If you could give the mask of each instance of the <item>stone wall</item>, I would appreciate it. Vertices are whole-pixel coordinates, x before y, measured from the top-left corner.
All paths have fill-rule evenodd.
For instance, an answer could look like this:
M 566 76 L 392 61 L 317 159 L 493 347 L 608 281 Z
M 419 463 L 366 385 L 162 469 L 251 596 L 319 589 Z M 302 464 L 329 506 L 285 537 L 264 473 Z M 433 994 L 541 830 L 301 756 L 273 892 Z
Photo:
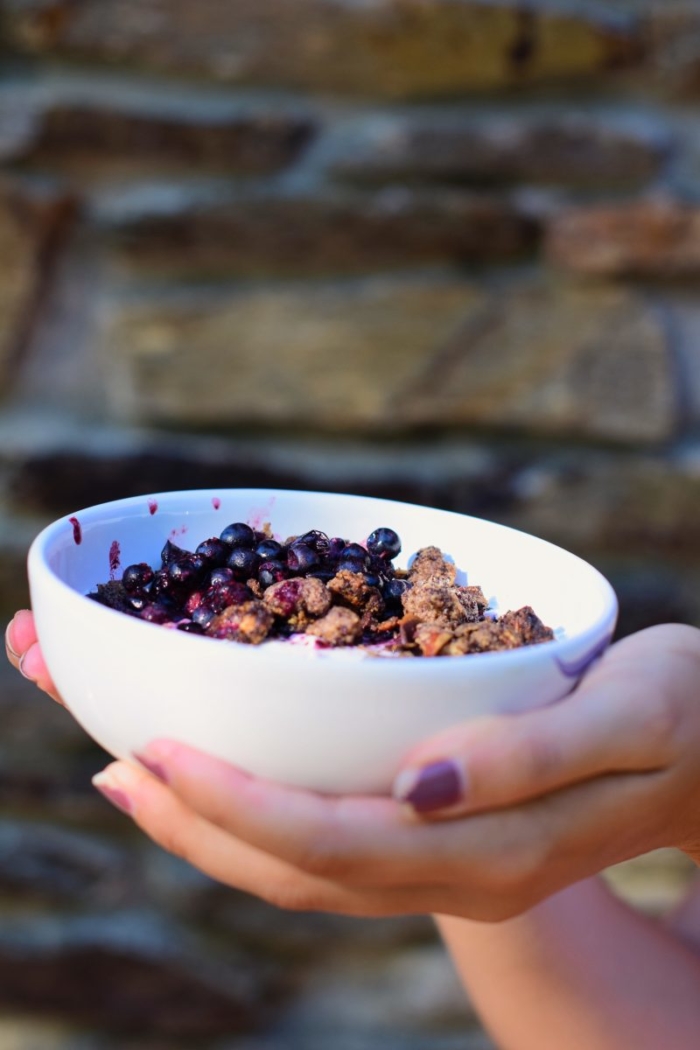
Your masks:
M 700 12 L 692 0 L 618 0 L 602 4 L 554 0 L 134 0 L 0 0 L 0 595 L 5 613 L 26 602 L 23 559 L 33 534 L 52 518 L 100 500 L 179 487 L 273 485 L 378 494 L 486 516 L 552 539 L 591 560 L 610 576 L 621 598 L 621 634 L 670 618 L 700 625 L 700 122 Z M 405 1050 L 489 1045 L 461 998 L 428 922 L 362 923 L 279 914 L 207 883 L 136 838 L 85 786 L 102 759 L 67 719 L 3 671 L 0 780 L 7 803 L 0 825 L 0 985 L 0 1050 L 206 1047 L 266 1050 L 325 1047 L 330 1030 L 340 1050 L 376 1045 Z M 686 867 L 665 853 L 611 876 L 642 905 L 658 910 L 676 894 Z

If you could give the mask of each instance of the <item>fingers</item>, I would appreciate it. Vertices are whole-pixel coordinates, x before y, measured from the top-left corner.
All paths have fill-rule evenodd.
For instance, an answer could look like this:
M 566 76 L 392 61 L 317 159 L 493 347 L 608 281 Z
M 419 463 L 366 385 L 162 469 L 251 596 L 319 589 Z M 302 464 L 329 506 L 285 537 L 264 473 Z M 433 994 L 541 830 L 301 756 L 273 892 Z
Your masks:
M 5 641 L 7 656 L 11 663 L 18 669 L 20 659 L 27 649 L 37 641 L 33 614 L 28 610 L 21 610 L 16 613 L 6 628 Z
M 28 610 L 19 610 L 6 628 L 5 641 L 7 657 L 11 664 L 21 672 L 23 676 L 34 683 L 57 702 L 65 706 L 64 702 L 58 693 L 46 666 L 37 639 L 33 614 Z
M 286 787 L 249 776 L 226 763 L 171 741 L 154 741 L 136 758 L 163 780 L 193 809 L 210 822 L 257 848 L 273 854 L 296 867 L 312 874 L 335 879 L 358 880 L 370 885 L 385 882 L 407 882 L 414 878 L 421 844 L 416 841 L 415 828 L 410 828 L 401 817 L 398 806 L 392 799 L 375 797 L 348 797 L 334 798 Z
M 609 772 L 642 772 L 665 768 L 675 757 L 678 733 L 678 695 L 683 692 L 686 671 L 678 667 L 678 661 L 663 661 L 657 648 L 646 639 L 622 642 L 589 675 L 575 692 L 556 705 L 519 715 L 506 715 L 476 720 L 450 730 L 413 751 L 395 782 L 394 796 L 423 817 L 451 817 L 486 809 L 512 805 Z
M 147 835 L 169 852 L 179 856 L 216 880 L 254 894 L 279 907 L 294 910 L 332 911 L 352 915 L 388 915 L 410 910 L 416 896 L 400 891 L 360 893 L 304 872 L 236 838 L 197 814 L 171 790 L 152 776 L 125 762 L 116 762 L 95 777 L 93 783 L 115 805 L 130 815 Z

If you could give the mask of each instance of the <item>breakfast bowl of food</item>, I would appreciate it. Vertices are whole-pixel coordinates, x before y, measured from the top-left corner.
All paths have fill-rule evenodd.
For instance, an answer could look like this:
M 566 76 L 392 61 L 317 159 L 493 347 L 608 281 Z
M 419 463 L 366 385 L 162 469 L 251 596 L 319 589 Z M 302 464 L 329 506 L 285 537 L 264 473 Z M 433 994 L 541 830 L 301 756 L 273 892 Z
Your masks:
M 539 538 L 478 518 L 393 501 L 338 494 L 276 490 L 238 489 L 173 492 L 134 497 L 79 510 L 47 526 L 33 543 L 27 558 L 31 596 L 41 650 L 57 689 L 84 730 L 115 757 L 131 760 L 154 738 L 173 738 L 219 757 L 256 775 L 324 792 L 387 793 L 404 754 L 422 740 L 456 723 L 489 715 L 513 713 L 560 701 L 610 642 L 617 617 L 617 600 L 606 578 L 580 558 Z

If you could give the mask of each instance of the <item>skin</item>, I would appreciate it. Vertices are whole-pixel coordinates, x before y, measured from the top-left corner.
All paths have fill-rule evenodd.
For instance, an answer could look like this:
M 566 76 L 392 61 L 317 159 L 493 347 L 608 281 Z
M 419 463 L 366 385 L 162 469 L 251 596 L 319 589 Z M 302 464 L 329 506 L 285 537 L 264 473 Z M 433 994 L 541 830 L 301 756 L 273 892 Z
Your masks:
M 605 867 L 662 846 L 674 846 L 700 862 L 700 631 L 683 625 L 666 625 L 642 632 L 613 645 L 568 698 L 551 707 L 521 715 L 490 717 L 457 727 L 422 745 L 406 757 L 401 783 L 435 761 L 453 761 L 466 793 L 457 805 L 427 816 L 392 798 L 359 797 L 330 798 L 266 782 L 173 741 L 153 740 L 142 757 L 151 772 L 125 762 L 112 763 L 94 782 L 153 839 L 221 882 L 249 891 L 282 908 L 374 916 L 433 912 L 484 1020 L 505 1050 L 546 1050 L 564 1045 L 570 1050 L 658 1050 L 658 1046 L 696 1047 L 700 1020 L 700 896 L 696 893 L 675 919 L 662 928 L 613 899 L 594 875 Z M 44 690 L 58 698 L 37 645 L 32 615 L 24 610 L 9 624 L 8 658 Z M 642 1020 L 651 995 L 671 995 L 672 1009 L 656 1029 Z

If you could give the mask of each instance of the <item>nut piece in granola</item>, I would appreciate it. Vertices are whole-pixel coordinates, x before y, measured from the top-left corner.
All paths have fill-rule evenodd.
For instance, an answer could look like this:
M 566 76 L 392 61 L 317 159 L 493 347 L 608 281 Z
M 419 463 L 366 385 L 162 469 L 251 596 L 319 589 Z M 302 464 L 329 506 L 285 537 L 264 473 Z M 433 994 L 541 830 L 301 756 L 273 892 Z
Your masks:
M 551 628 L 545 625 L 530 606 L 524 606 L 516 611 L 509 611 L 501 617 L 500 622 L 510 630 L 518 637 L 520 645 L 530 645 L 554 639 L 554 633 Z
M 254 599 L 239 605 L 230 606 L 212 620 L 206 630 L 208 636 L 219 639 L 223 639 L 252 644 L 260 644 L 267 636 L 274 622 L 274 614 L 260 601 Z
M 350 609 L 342 606 L 333 606 L 324 616 L 314 622 L 306 629 L 306 633 L 318 638 L 330 646 L 336 646 L 353 645 L 359 640 L 362 630 L 360 617 Z

